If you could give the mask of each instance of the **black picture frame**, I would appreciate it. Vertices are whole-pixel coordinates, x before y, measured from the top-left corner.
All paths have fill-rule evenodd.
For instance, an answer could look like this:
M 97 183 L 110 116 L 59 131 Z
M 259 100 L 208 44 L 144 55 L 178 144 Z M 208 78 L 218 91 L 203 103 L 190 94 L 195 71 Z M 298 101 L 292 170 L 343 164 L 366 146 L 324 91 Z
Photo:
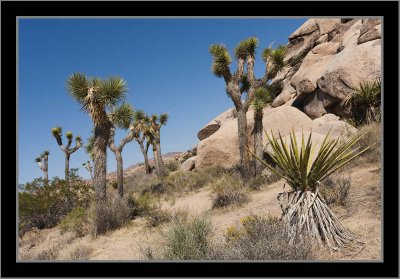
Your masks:
M 257 1 L 233 2 L 202 2 L 198 1 L 186 2 L 154 2 L 127 2 L 121 1 L 105 2 L 29 1 L 23 2 L 1 1 L 1 39 L 2 75 L 1 90 L 2 118 L 1 123 L 3 135 L 1 139 L 2 145 L 1 206 L 1 277 L 8 277 L 398 277 L 398 127 L 398 28 L 399 24 L 398 17 L 399 5 L 398 1 L 374 2 L 337 2 L 333 1 L 319 2 L 286 1 L 278 2 Z M 384 61 L 383 66 L 384 110 L 384 142 L 383 149 L 384 157 L 383 166 L 384 196 L 382 208 L 384 213 L 383 228 L 383 262 L 267 262 L 109 262 L 89 262 L 75 263 L 53 262 L 36 263 L 16 262 L 16 208 L 15 199 L 16 175 L 14 175 L 14 164 L 9 160 L 15 157 L 11 147 L 14 143 L 14 122 L 9 119 L 13 115 L 12 108 L 16 108 L 16 98 L 12 92 L 16 92 L 16 20 L 22 16 L 160 16 L 167 15 L 201 16 L 278 16 L 304 16 L 308 17 L 319 16 L 337 16 L 341 17 L 354 16 L 383 16 L 383 45 Z

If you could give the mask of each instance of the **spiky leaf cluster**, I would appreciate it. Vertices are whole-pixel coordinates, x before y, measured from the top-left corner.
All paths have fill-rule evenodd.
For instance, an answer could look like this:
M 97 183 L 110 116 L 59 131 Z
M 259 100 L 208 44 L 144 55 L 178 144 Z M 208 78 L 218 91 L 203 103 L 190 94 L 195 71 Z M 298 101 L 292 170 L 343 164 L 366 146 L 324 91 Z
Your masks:
M 212 72 L 218 77 L 222 77 L 228 75 L 229 75 L 230 71 L 229 70 L 229 65 L 232 63 L 231 58 L 229 53 L 227 50 L 226 46 L 222 44 L 214 44 L 210 46 L 209 51 L 210 53 L 213 57 Z
M 127 86 L 126 81 L 119 77 L 111 77 L 104 80 L 97 78 L 86 77 L 86 75 L 79 73 L 74 73 L 68 78 L 66 86 L 67 90 L 72 98 L 82 104 L 82 108 L 87 112 L 89 103 L 87 99 L 89 92 L 91 91 L 93 95 L 91 100 L 98 104 L 106 107 L 110 107 L 115 106 L 126 97 L 127 91 Z
M 306 141 L 303 133 L 300 148 L 299 147 L 294 130 L 290 133 L 290 144 L 283 140 L 282 136 L 279 132 L 279 138 L 276 138 L 271 129 L 271 135 L 266 133 L 268 141 L 272 148 L 272 152 L 268 152 L 272 159 L 280 169 L 278 170 L 253 154 L 259 160 L 270 170 L 286 180 L 286 181 L 293 189 L 302 191 L 311 190 L 315 191 L 317 186 L 326 178 L 335 171 L 370 148 L 370 146 L 361 150 L 358 148 L 352 148 L 362 137 L 365 133 L 360 133 L 350 138 L 345 143 L 340 143 L 340 138 L 330 139 L 330 130 L 325 137 L 315 158 L 313 155 L 317 143 L 313 143 L 311 139 L 312 133 L 310 133 Z
M 267 84 L 267 88 L 269 92 L 271 97 L 274 98 L 277 96 L 282 92 L 283 88 L 283 79 L 279 79 L 268 85 Z
M 286 64 L 284 61 L 287 49 L 285 45 L 279 45 L 277 48 L 273 49 L 270 47 L 264 49 L 262 56 L 264 63 L 271 62 L 272 66 L 268 74 L 268 78 L 271 79 L 275 77 L 279 71 L 280 71 L 284 68 Z
M 257 88 L 254 92 L 253 101 L 252 103 L 255 110 L 256 111 L 261 111 L 266 105 L 268 103 L 272 101 L 272 98 L 270 93 L 268 89 L 263 87 L 259 87 L 261 88 Z
M 251 37 L 247 39 L 240 42 L 234 50 L 236 59 L 246 59 L 247 56 L 251 56 L 254 57 L 256 48 L 258 47 L 259 42 L 257 38 L 255 37 Z
M 93 151 L 95 139 L 94 135 L 91 135 L 87 140 L 87 142 L 85 146 L 85 150 L 88 155 L 93 159 Z
M 62 128 L 61 126 L 57 126 L 51 129 L 51 131 L 53 136 L 60 135 L 62 134 Z
M 160 125 L 166 125 L 168 120 L 168 114 L 166 113 L 164 113 L 160 115 L 159 119 Z
M 251 85 L 250 84 L 247 74 L 244 74 L 240 82 L 240 91 L 241 93 L 248 92 L 250 88 Z
M 66 133 L 66 136 L 68 140 L 72 140 L 73 138 L 73 133 L 70 131 Z
M 36 157 L 38 158 L 35 158 L 35 162 L 39 163 L 39 161 L 40 163 L 42 159 L 40 157 Z
M 41 157 L 50 155 L 50 152 L 47 150 L 45 150 L 42 155 L 43 156 Z
M 123 104 L 114 110 L 111 115 L 111 121 L 114 125 L 115 126 L 122 129 L 128 129 L 132 122 L 134 116 L 134 112 L 133 107 L 129 104 L 123 103 Z

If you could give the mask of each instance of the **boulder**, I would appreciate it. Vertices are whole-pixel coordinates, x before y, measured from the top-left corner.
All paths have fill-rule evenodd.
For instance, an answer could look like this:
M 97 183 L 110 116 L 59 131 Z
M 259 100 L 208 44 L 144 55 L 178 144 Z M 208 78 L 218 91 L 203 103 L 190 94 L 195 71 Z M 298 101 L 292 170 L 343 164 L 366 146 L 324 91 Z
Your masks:
M 192 156 L 194 157 L 191 157 L 181 164 L 183 165 L 180 166 L 180 170 L 183 171 L 191 171 L 195 168 L 196 160 L 197 156 Z
M 340 43 L 336 42 L 324 42 L 313 48 L 311 51 L 313 54 L 326 55 L 334 55 L 336 54 L 339 47 L 340 47 Z
M 360 36 L 357 41 L 357 44 L 360 44 L 365 43 L 365 42 L 374 40 L 382 38 L 381 37 L 381 24 L 378 24 L 370 29 L 366 32 L 360 35 Z
M 309 19 L 304 23 L 295 31 L 288 37 L 289 41 L 293 41 L 295 39 L 299 37 L 302 37 L 310 34 L 319 29 L 318 28 L 318 27 L 315 19 Z
M 215 118 L 206 125 L 198 132 L 197 136 L 199 140 L 203 140 L 215 133 L 226 121 L 232 119 L 236 118 L 237 114 L 235 108 L 231 108 L 226 111 L 222 113 Z
M 325 34 L 319 37 L 319 38 L 315 43 L 315 45 L 318 45 L 325 42 L 328 42 L 329 37 L 328 34 Z
M 374 27 L 381 24 L 381 19 L 377 18 L 368 18 L 370 19 L 365 19 L 361 20 L 362 26 L 360 30 L 360 36 L 361 36 L 368 32 Z
M 325 69 L 327 64 L 333 59 L 334 55 L 316 54 L 309 52 L 303 61 L 298 71 L 292 76 L 291 81 L 291 85 L 295 88 L 298 95 L 304 93 L 306 94 L 314 92 L 317 88 L 317 81 L 321 76 Z
M 217 164 L 227 168 L 234 166 L 239 163 L 240 158 L 239 151 L 239 146 L 237 130 L 237 119 L 233 119 L 227 121 L 218 131 L 198 144 L 196 163 L 196 168 Z M 289 134 L 293 128 L 296 131 L 300 131 L 303 129 L 306 131 L 310 131 L 312 126 L 312 120 L 302 112 L 296 108 L 289 106 L 281 106 L 277 108 L 268 108 L 264 109 L 263 124 L 264 129 L 268 132 L 272 131 L 277 136 L 279 131 L 283 135 Z M 248 134 L 250 141 L 249 145 L 252 146 L 252 128 L 254 124 L 253 112 L 249 111 L 247 114 Z M 263 144 L 266 144 L 267 140 L 266 136 L 263 133 Z
M 333 104 L 337 103 L 339 100 L 328 95 L 321 91 L 322 90 L 317 89 L 316 91 L 308 95 L 303 101 L 304 111 L 309 117 L 313 119 L 318 118 L 322 116 L 328 112 L 324 109 L 330 106 Z
M 330 135 L 333 137 L 347 138 L 357 133 L 358 131 L 356 128 L 349 124 L 343 121 L 339 120 L 330 121 L 326 122 L 320 121 L 316 121 L 319 119 L 317 119 L 313 121 L 312 126 L 312 131 L 321 134 L 326 135 L 330 130 Z
M 330 32 L 336 28 L 341 24 L 341 19 L 337 18 L 338 19 L 332 18 L 317 18 L 319 19 L 315 19 L 316 24 L 319 30 L 320 35 L 322 35 L 326 34 Z
M 282 91 L 274 100 L 271 105 L 273 107 L 278 107 L 284 104 L 292 98 L 293 94 L 297 93 L 296 92 L 296 91 L 290 84 L 290 79 L 285 79 L 283 82 L 283 87 Z
M 333 56 L 333 57 L 325 67 L 324 71 L 317 80 L 318 87 L 325 93 L 335 98 L 342 100 L 355 89 L 359 87 L 360 82 L 371 80 L 373 80 L 379 72 L 381 67 L 381 40 L 374 40 L 350 47 L 346 48 L 341 52 Z
M 337 121 L 341 118 L 340 117 L 336 115 L 331 113 L 328 113 L 314 120 L 313 121 L 313 126 L 316 123 L 321 123 L 323 124 L 328 122 Z

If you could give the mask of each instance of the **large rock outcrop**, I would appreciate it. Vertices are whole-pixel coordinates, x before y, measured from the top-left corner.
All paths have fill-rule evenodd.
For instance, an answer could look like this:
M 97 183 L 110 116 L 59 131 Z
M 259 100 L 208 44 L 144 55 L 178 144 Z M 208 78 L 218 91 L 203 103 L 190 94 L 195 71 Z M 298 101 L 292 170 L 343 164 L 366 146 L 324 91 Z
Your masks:
M 222 113 L 215 118 L 206 125 L 198 132 L 197 136 L 199 140 L 203 140 L 215 133 L 227 120 L 229 120 L 233 119 L 237 117 L 237 113 L 235 108 L 231 108 L 226 111 Z
M 338 108 L 338 104 L 363 82 L 372 80 L 380 76 L 381 66 L 381 19 L 355 19 L 351 20 L 331 19 L 321 19 L 308 20 L 289 36 L 288 50 L 285 60 L 290 66 L 285 69 L 285 73 L 272 81 L 283 78 L 284 90 L 273 100 L 272 107 L 278 107 L 284 105 L 294 106 L 300 109 L 313 119 L 320 117 L 329 112 L 334 112 L 340 115 L 342 111 Z

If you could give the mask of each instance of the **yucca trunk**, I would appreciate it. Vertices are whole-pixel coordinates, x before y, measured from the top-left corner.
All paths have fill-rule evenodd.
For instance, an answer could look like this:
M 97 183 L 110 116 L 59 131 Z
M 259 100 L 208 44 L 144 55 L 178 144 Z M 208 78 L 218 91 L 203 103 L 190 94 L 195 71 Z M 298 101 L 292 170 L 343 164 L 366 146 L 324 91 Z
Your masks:
M 162 159 L 161 150 L 160 142 L 159 139 L 156 143 L 157 163 L 159 171 L 161 177 L 164 176 L 165 173 L 164 166 Z
M 139 143 L 141 151 L 143 155 L 144 159 L 144 165 L 146 173 L 147 174 L 151 173 L 150 172 L 149 166 L 148 155 L 144 147 L 143 143 Z
M 116 149 L 115 155 L 117 163 L 117 177 L 118 193 L 120 197 L 123 197 L 124 193 L 123 184 L 123 161 L 121 151 L 117 150 Z
M 299 190 L 295 191 L 281 193 L 278 197 L 283 212 L 282 216 L 282 220 L 289 237 L 289 242 L 293 243 L 296 238 L 300 237 L 309 236 L 317 239 L 319 244 L 321 245 L 325 242 L 331 249 L 338 250 L 352 241 L 357 241 L 347 229 L 345 229 L 333 212 L 329 208 L 321 195 L 317 192 L 308 190 L 306 191 Z
M 256 155 L 260 158 L 263 158 L 263 150 L 262 139 L 263 127 L 263 123 L 262 118 L 263 120 L 263 111 L 261 110 L 259 111 L 255 110 L 254 115 L 254 151 Z M 261 161 L 254 159 L 255 176 L 257 176 L 260 174 L 262 170 L 262 166 L 263 166 Z
M 65 181 L 67 186 L 71 185 L 70 184 L 69 177 L 69 167 L 70 153 L 66 152 L 65 153 Z
M 247 139 L 247 122 L 246 113 L 243 109 L 237 110 L 238 132 L 239 145 L 240 157 L 240 162 L 242 177 L 247 180 L 250 176 L 250 160 L 249 155 L 247 151 L 248 140 Z
M 45 156 L 44 159 L 44 175 L 45 183 L 47 186 L 49 181 L 48 176 L 48 156 Z

